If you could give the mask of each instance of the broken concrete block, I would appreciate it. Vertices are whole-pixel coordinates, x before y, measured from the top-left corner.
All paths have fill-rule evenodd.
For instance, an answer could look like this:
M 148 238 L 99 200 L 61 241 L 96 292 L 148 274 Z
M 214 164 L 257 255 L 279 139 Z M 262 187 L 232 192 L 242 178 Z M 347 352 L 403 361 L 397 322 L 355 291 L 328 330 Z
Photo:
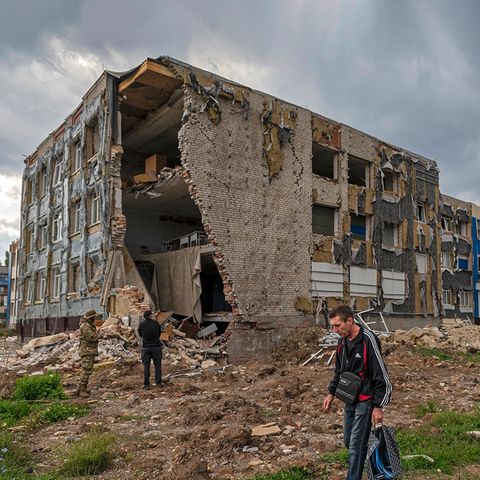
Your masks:
M 217 362 L 213 360 L 209 359 L 210 360 L 206 360 L 202 361 L 201 368 L 203 369 L 214 368 L 219 366 Z
M 60 342 L 68 339 L 68 335 L 64 333 L 60 333 L 54 335 L 46 336 L 33 339 L 27 343 L 24 348 L 32 350 L 40 347 L 52 345 L 56 344 Z
M 215 323 L 213 323 L 208 326 L 202 329 L 197 333 L 197 337 L 199 338 L 203 338 L 208 336 L 211 334 L 212 334 L 217 331 L 217 327 Z
M 276 423 L 270 423 L 268 424 L 262 425 L 255 427 L 252 428 L 252 436 L 263 436 L 278 435 L 282 433 L 281 429 L 279 427 Z

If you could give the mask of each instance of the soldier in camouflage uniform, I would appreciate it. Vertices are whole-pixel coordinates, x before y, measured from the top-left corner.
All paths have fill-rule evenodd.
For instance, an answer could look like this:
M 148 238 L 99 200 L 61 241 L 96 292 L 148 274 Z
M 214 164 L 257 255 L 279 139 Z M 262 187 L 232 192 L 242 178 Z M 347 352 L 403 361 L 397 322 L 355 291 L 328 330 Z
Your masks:
M 88 310 L 84 316 L 80 319 L 80 341 L 79 352 L 81 359 L 82 372 L 80 378 L 77 394 L 82 397 L 86 397 L 90 394 L 87 389 L 89 378 L 93 371 L 95 357 L 98 353 L 98 334 L 94 324 L 94 320 L 97 314 L 95 310 Z

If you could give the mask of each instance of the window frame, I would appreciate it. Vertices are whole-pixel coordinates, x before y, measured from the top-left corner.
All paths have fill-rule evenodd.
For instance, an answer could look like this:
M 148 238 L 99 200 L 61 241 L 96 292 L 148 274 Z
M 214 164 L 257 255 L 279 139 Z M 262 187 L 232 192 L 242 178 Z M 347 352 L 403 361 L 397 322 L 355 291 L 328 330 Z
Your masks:
M 382 227 L 382 247 L 385 248 L 398 248 L 399 246 L 399 224 L 384 221 Z M 385 225 L 390 225 L 392 226 L 393 234 L 393 245 L 392 245 L 385 243 Z
M 61 213 L 57 213 L 56 215 L 55 213 L 52 223 L 52 243 L 58 243 L 62 238 L 62 217 Z
M 100 223 L 100 204 L 99 195 L 97 192 L 93 192 L 91 196 L 90 203 L 90 219 L 89 226 L 92 226 L 96 224 Z

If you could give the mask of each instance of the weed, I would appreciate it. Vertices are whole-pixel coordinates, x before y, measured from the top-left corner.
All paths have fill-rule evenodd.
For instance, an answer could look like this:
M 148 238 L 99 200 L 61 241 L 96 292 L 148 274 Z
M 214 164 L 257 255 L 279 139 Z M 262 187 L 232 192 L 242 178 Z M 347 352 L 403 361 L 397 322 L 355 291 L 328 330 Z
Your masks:
M 453 355 L 448 354 L 436 348 L 420 347 L 416 350 L 423 356 L 430 357 L 436 357 L 439 359 L 443 361 L 450 361 L 454 359 Z
M 34 429 L 39 428 L 48 424 L 65 420 L 70 417 L 85 415 L 88 411 L 88 407 L 74 404 L 66 404 L 58 402 L 55 402 L 47 406 L 43 405 L 38 407 L 28 419 L 26 423 L 30 429 Z
M 314 478 L 314 474 L 309 470 L 302 467 L 293 467 L 286 470 L 283 470 L 272 474 L 258 475 L 251 478 L 251 480 L 308 480 Z
M 4 399 L 0 399 L 0 423 L 7 427 L 13 426 L 25 417 L 29 415 L 33 407 L 33 405 L 25 401 L 13 401 Z
M 15 389 L 12 396 L 12 400 L 29 400 L 56 399 L 65 399 L 66 397 L 61 382 L 60 374 L 55 373 L 36 376 L 25 376 L 17 380 Z
M 433 413 L 431 414 L 436 413 L 440 410 L 438 402 L 434 399 L 430 400 L 428 400 L 426 404 L 422 404 L 417 407 L 416 410 L 416 416 L 419 418 L 423 418 L 426 414 Z
M 335 464 L 340 464 L 345 467 L 348 466 L 348 458 L 349 454 L 348 449 L 344 448 L 340 450 L 332 453 L 322 454 L 319 458 L 320 463 Z
M 113 450 L 115 442 L 115 437 L 111 434 L 107 433 L 103 433 L 93 430 L 82 440 L 71 445 L 67 453 L 67 459 L 60 473 L 72 476 L 93 475 L 101 472 L 107 469 L 114 457 Z

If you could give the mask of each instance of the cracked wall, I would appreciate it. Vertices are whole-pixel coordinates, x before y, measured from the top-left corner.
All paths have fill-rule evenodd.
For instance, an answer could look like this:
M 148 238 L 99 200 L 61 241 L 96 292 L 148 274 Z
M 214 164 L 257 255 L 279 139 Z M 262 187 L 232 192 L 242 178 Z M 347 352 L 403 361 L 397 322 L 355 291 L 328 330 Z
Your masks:
M 236 320 L 231 332 L 233 337 L 248 336 L 252 328 L 265 332 L 262 342 L 267 337 L 273 342 L 282 329 L 302 323 L 306 318 L 295 309 L 296 298 L 309 295 L 310 258 L 308 253 L 311 235 L 311 133 L 309 112 L 252 91 L 248 95 L 249 110 L 247 117 L 230 101 L 218 97 L 222 120 L 216 124 L 201 112 L 204 98 L 186 87 L 186 119 L 180 133 L 180 145 L 186 180 L 192 195 L 202 214 L 202 221 L 211 243 L 217 247 L 216 263 L 224 282 L 226 298 L 232 305 Z M 277 124 L 282 124 L 282 118 L 291 119 L 292 130 L 283 142 L 269 149 L 267 142 L 278 135 Z M 258 349 L 258 345 L 246 345 L 244 340 L 240 340 L 243 350 Z M 265 121 L 265 109 L 271 107 L 273 111 Z M 230 345 L 236 342 L 231 338 Z

